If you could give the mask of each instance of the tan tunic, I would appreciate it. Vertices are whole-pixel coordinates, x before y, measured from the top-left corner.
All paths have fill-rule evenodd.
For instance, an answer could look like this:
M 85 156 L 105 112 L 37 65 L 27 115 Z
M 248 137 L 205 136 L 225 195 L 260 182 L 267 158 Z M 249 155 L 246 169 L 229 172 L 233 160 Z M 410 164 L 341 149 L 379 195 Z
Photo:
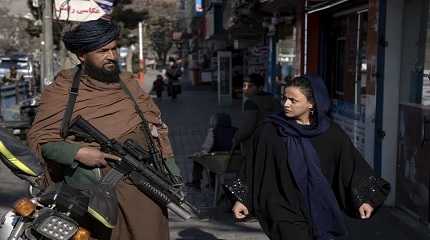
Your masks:
M 144 138 L 139 128 L 142 121 L 136 111 L 131 100 L 121 88 L 119 84 L 106 84 L 92 79 L 86 75 L 82 75 L 78 95 L 71 119 L 79 115 L 83 117 L 109 137 L 121 140 L 131 137 L 140 139 Z M 166 209 L 159 206 L 141 192 L 127 180 L 120 182 L 116 188 L 120 208 L 117 226 L 112 231 L 111 239 L 146 239 L 163 240 L 169 238 L 168 222 Z M 39 110 L 28 136 L 29 145 L 41 156 L 41 145 L 48 142 L 64 141 L 60 136 L 61 124 L 68 98 L 68 94 L 73 78 L 73 70 L 64 70 L 58 74 L 53 84 L 47 87 L 43 93 Z M 162 151 L 163 157 L 167 159 L 174 156 L 169 142 L 167 126 L 162 123 L 159 110 L 150 97 L 141 90 L 136 80 L 132 78 L 131 74 L 123 73 L 120 78 L 126 84 L 137 101 L 140 108 L 149 124 L 151 129 L 156 129 L 159 136 L 153 138 Z M 73 142 L 71 138 L 65 141 Z

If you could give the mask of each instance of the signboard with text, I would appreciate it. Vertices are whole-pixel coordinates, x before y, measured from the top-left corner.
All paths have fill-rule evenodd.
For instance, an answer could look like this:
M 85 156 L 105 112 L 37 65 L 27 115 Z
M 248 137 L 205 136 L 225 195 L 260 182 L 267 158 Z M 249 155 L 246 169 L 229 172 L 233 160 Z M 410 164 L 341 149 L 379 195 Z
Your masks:
M 218 71 L 217 75 L 218 79 L 218 104 L 223 105 L 230 105 L 232 102 L 232 56 L 231 52 L 223 51 L 219 51 L 218 54 Z
M 422 104 L 425 105 L 430 105 L 430 70 L 424 70 L 423 77 L 423 81 Z
M 93 0 L 55 0 L 55 4 L 54 19 L 66 21 L 73 21 L 82 22 L 94 20 L 98 19 L 104 15 L 105 15 L 105 11 Z
M 196 16 L 203 16 L 204 12 L 203 7 L 203 0 L 196 0 L 195 3 L 195 10 Z

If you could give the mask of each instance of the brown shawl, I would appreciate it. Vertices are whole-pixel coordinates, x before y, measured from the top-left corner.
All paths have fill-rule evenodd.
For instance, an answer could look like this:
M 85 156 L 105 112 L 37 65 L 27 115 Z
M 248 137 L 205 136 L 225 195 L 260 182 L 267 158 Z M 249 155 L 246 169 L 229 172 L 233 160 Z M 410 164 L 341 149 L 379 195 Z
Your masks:
M 132 101 L 121 88 L 119 83 L 107 84 L 93 79 L 82 73 L 78 96 L 74 108 L 72 119 L 80 114 L 83 117 L 96 127 L 108 137 L 118 139 L 137 129 L 142 121 L 135 109 Z M 41 145 L 50 142 L 62 141 L 60 134 L 60 130 L 73 78 L 74 73 L 73 69 L 68 69 L 60 72 L 56 77 L 54 82 L 45 89 L 42 96 L 38 113 L 28 134 L 28 142 L 32 149 L 41 155 Z M 160 148 L 164 158 L 168 159 L 173 157 L 173 152 L 168 137 L 168 130 L 166 125 L 162 122 L 160 112 L 158 108 L 152 100 L 150 96 L 144 93 L 130 73 L 121 73 L 120 77 L 137 101 L 140 109 L 143 113 L 150 126 L 152 132 L 157 144 Z
M 138 131 L 142 120 L 136 111 L 132 101 L 121 88 L 119 83 L 107 84 L 92 79 L 86 75 L 82 75 L 78 94 L 71 119 L 79 115 L 83 117 L 110 138 L 120 140 L 132 136 Z M 117 226 L 112 230 L 111 239 L 144 239 L 165 240 L 169 238 L 167 212 L 165 208 L 159 206 L 139 190 L 124 179 L 118 183 L 116 189 L 120 209 Z M 70 69 L 59 73 L 53 83 L 44 90 L 39 110 L 28 136 L 30 146 L 41 155 L 41 147 L 44 143 L 62 141 L 60 130 L 68 98 L 68 93 L 72 83 L 74 71 Z M 130 74 L 124 73 L 119 76 L 136 100 L 148 123 L 152 134 L 165 159 L 173 158 L 173 152 L 168 137 L 167 127 L 161 120 L 159 110 L 150 97 L 142 91 L 137 82 Z M 55 165 L 47 162 L 48 166 L 53 166 L 49 172 L 54 175 L 54 181 L 60 179 L 55 179 Z M 73 142 L 73 138 L 67 138 L 66 141 Z

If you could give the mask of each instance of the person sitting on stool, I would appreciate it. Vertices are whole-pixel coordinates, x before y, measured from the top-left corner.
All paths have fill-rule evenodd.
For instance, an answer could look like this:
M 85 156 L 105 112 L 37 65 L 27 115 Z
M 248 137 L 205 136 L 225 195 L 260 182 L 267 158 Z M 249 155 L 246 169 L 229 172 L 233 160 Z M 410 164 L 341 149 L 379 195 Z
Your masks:
M 201 155 L 219 151 L 230 151 L 233 145 L 232 141 L 233 137 L 237 130 L 237 128 L 232 126 L 231 119 L 230 115 L 223 113 L 217 113 L 212 115 L 210 119 L 210 126 L 207 133 L 204 143 L 203 143 L 201 152 L 200 152 L 195 155 Z M 194 162 L 193 161 L 192 181 L 186 185 L 200 190 L 201 181 L 202 177 L 203 167 L 200 163 Z M 214 176 L 211 175 L 211 183 L 215 182 L 214 181 Z

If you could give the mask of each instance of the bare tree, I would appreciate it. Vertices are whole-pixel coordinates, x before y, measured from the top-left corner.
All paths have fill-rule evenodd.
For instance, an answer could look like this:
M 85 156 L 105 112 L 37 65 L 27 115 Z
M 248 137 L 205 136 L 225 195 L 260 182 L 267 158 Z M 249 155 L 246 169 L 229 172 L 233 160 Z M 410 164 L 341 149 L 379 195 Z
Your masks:
M 173 35 L 176 18 L 176 1 L 172 0 L 159 0 L 157 1 L 147 1 L 147 6 L 150 10 L 149 11 L 149 18 L 147 22 L 147 32 L 149 37 L 151 50 L 154 52 L 158 59 L 159 63 L 165 64 L 167 56 L 169 52 L 173 45 Z
M 152 48 L 156 54 L 160 63 L 164 64 L 166 61 L 167 55 L 173 44 L 173 38 L 172 40 L 174 28 L 173 27 L 174 25 L 172 21 L 164 17 L 159 17 L 155 19 L 151 19 L 150 25 L 148 26 L 150 35 L 151 45 Z
M 147 55 L 152 55 L 157 57 L 160 63 L 165 63 L 168 53 L 172 46 L 172 37 L 174 29 L 174 24 L 176 13 L 176 0 L 121 0 L 118 4 L 114 13 L 114 19 L 121 23 L 123 27 L 123 32 L 120 44 L 126 46 L 137 43 L 138 37 L 136 26 L 138 22 L 144 20 L 145 24 L 145 29 L 144 44 Z M 139 14 L 133 14 L 133 12 L 138 12 Z
M 17 17 L 11 16 L 6 8 L 0 7 L 0 50 L 4 53 L 15 52 L 19 51 L 23 52 L 28 51 L 32 49 L 32 41 L 30 37 L 25 30 L 27 25 L 27 20 Z

